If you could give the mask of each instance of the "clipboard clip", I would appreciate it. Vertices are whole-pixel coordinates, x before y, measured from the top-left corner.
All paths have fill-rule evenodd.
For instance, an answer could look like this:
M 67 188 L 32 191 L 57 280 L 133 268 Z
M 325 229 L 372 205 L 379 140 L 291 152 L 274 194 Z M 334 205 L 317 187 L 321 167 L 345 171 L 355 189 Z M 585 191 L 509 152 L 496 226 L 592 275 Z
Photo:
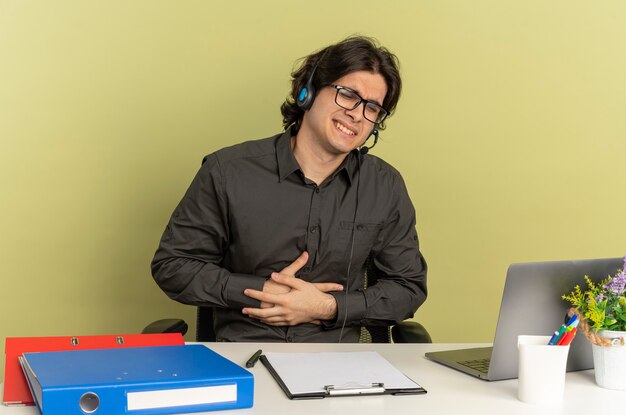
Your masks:
M 361 385 L 340 385 L 342 386 L 328 385 L 324 386 L 325 393 L 329 396 L 356 395 L 379 394 L 385 393 L 384 383 L 373 383 L 369 386 Z

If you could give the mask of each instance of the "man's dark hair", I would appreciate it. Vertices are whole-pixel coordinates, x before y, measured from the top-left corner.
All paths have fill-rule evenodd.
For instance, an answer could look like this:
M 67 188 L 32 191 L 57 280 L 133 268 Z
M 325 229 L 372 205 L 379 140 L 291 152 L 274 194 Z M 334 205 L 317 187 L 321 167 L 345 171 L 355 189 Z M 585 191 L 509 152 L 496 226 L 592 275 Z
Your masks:
M 301 124 L 304 112 L 297 104 L 295 99 L 306 84 L 315 67 L 315 71 L 312 82 L 317 92 L 322 88 L 331 84 L 342 77 L 352 72 L 363 71 L 379 74 L 384 78 L 387 86 L 387 92 L 382 105 L 391 115 L 396 107 L 401 91 L 401 78 L 399 72 L 399 63 L 397 57 L 384 47 L 378 46 L 376 40 L 362 36 L 351 36 L 338 43 L 334 44 L 301 59 L 301 64 L 292 74 L 292 82 L 290 95 L 281 106 L 281 112 L 283 116 L 283 125 L 285 129 L 293 124 L 297 131 Z M 377 127 L 380 131 L 385 128 L 384 122 Z

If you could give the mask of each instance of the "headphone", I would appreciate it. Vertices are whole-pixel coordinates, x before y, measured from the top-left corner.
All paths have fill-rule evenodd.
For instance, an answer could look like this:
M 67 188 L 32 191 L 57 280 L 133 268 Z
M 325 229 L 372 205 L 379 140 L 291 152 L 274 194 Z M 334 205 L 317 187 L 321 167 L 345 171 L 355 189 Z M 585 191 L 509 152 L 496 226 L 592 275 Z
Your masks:
M 309 110 L 313 103 L 315 96 L 316 92 L 313 83 L 313 78 L 317 68 L 319 64 L 323 57 L 322 55 L 313 68 L 309 77 L 305 85 L 300 90 L 297 97 L 296 102 L 297 106 L 304 111 Z

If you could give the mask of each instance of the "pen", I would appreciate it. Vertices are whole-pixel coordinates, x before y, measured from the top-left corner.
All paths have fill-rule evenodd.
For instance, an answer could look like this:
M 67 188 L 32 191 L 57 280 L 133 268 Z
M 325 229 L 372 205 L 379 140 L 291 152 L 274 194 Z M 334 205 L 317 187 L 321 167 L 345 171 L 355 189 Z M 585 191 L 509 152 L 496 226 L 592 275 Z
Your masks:
M 570 333 L 570 334 L 569 338 L 565 341 L 564 341 L 563 345 L 567 345 L 571 344 L 571 343 L 576 335 L 577 331 L 577 330 L 576 326 Z
M 568 326 L 570 326 L 578 319 L 576 314 L 573 314 L 569 319 L 565 325 Z
M 574 322 L 567 327 L 567 331 L 570 331 L 577 327 L 579 323 L 579 320 L 575 320 Z
M 559 346 L 566 346 L 572 342 L 573 339 L 574 341 L 574 337 L 576 334 L 576 329 L 574 328 L 564 334 L 556 345 Z
M 557 344 L 557 345 L 562 346 L 566 346 L 570 344 L 576 334 L 577 329 L 573 328 L 572 330 L 565 333 L 562 337 Z
M 254 367 L 256 363 L 260 357 L 262 353 L 262 351 L 263 350 L 259 349 L 250 357 L 246 363 L 246 367 L 249 368 Z
M 548 345 L 554 345 L 558 339 L 559 333 L 558 331 L 555 331 L 550 339 L 548 343 Z
M 554 345 L 558 343 L 558 342 L 562 337 L 566 330 L 566 326 L 562 324 L 555 339 L 553 340 L 551 339 L 550 345 Z

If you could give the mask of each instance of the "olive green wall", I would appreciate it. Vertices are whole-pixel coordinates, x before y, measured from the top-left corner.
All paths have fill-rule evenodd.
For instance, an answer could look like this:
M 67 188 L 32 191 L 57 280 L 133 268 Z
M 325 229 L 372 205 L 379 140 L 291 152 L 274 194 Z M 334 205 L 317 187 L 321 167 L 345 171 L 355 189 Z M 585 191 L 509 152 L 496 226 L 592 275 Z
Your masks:
M 268 136 L 281 130 L 279 107 L 287 93 L 289 74 L 296 59 L 355 32 L 374 36 L 400 57 L 404 79 L 403 97 L 374 153 L 394 164 L 403 174 L 416 207 L 422 247 L 429 263 L 429 301 L 416 313 L 438 342 L 490 341 L 496 321 L 505 272 L 510 262 L 620 256 L 626 251 L 626 115 L 626 3 L 622 1 L 530 1 L 472 0 L 317 2 L 275 1 L 69 1 L 0 0 L 0 270 L 0 337 L 138 332 L 150 320 L 177 315 L 193 321 L 194 309 L 170 301 L 152 281 L 148 267 L 166 221 L 207 153 L 245 139 Z

